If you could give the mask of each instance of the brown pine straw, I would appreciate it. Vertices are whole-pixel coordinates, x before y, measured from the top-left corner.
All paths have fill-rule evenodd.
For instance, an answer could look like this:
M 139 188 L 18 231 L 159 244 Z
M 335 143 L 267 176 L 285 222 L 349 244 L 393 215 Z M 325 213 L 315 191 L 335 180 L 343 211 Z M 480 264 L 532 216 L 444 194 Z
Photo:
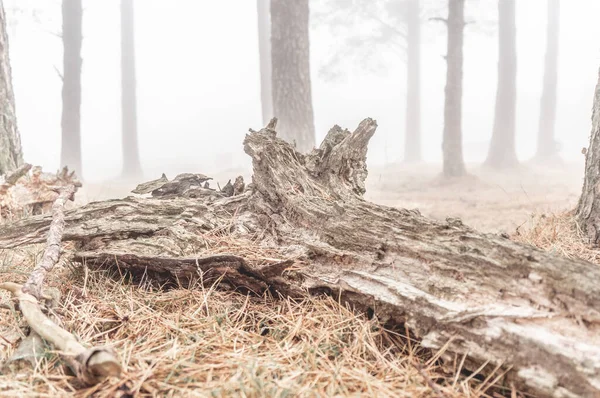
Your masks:
M 46 245 L 40 261 L 33 269 L 24 285 L 11 282 L 0 283 L 0 289 L 10 291 L 19 304 L 19 309 L 31 330 L 30 337 L 34 338 L 41 337 L 48 343 L 61 352 L 63 359 L 68 363 L 79 379 L 87 384 L 94 384 L 107 377 L 120 375 L 121 368 L 118 358 L 113 350 L 109 347 L 87 348 L 78 341 L 76 337 L 61 327 L 43 312 L 42 305 L 44 282 L 59 260 L 65 223 L 64 218 L 64 209 L 67 202 L 73 199 L 76 189 L 76 185 L 70 185 L 61 189 L 52 207 L 52 220 L 48 230 Z M 31 352 L 32 356 L 36 356 L 37 352 Z
M 24 371 L 16 377 L 9 374 L 0 375 L 0 396 L 151 397 L 241 396 L 246 397 L 326 396 L 423 397 L 526 397 L 503 379 L 506 369 L 492 364 L 484 364 L 474 373 L 465 372 L 465 356 L 457 357 L 443 369 L 438 360 L 446 351 L 428 352 L 405 329 L 389 330 L 373 319 L 354 313 L 330 297 L 315 297 L 300 301 L 279 298 L 250 296 L 199 285 L 160 290 L 147 281 L 141 285 L 133 283 L 126 275 L 90 270 L 78 264 L 64 264 L 50 276 L 46 284 L 60 289 L 62 297 L 59 307 L 55 310 L 63 322 L 63 326 L 87 346 L 112 345 L 122 359 L 123 377 L 110 379 L 93 387 L 85 387 L 59 365 L 57 353 L 49 352 L 34 370 Z M 521 227 L 513 238 L 554 252 L 558 255 L 575 256 L 598 262 L 600 253 L 584 243 L 571 213 L 533 216 L 530 223 Z M 261 247 L 250 240 L 231 236 L 225 230 L 199 235 L 204 248 L 198 255 L 236 252 L 254 265 L 280 261 L 282 254 Z M 9 281 L 23 283 L 43 249 L 42 245 L 0 252 L 0 282 Z M 0 308 L 0 360 L 11 356 L 18 342 L 21 322 L 17 312 Z
M 600 264 L 600 250 L 594 248 L 587 243 L 587 239 L 576 221 L 574 210 L 561 213 L 546 213 L 532 214 L 528 222 L 520 226 L 517 230 L 511 237 L 513 240 L 532 245 L 559 255 L 571 258 L 578 258 L 598 264 Z
M 330 297 L 311 298 L 300 302 L 269 297 L 253 297 L 197 285 L 162 291 L 148 285 L 141 287 L 128 282 L 127 278 L 106 273 L 78 268 L 65 267 L 61 275 L 55 275 L 47 282 L 61 289 L 62 299 L 57 311 L 68 330 L 89 346 L 111 344 L 122 358 L 123 376 L 119 379 L 113 378 L 93 387 L 84 387 L 58 365 L 58 357 L 53 353 L 45 357 L 34 370 L 18 376 L 0 375 L 0 396 L 73 396 L 77 397 L 160 396 L 184 397 L 205 396 L 283 397 L 290 396 L 473 397 L 525 396 L 507 386 L 491 387 L 500 381 L 503 372 L 489 365 L 484 369 L 493 373 L 485 379 L 463 374 L 464 358 L 455 358 L 449 369 L 443 370 L 436 360 L 442 353 L 429 353 L 413 338 L 407 339 L 405 330 L 386 330 L 377 321 L 352 312 Z M 1 310 L 0 334 L 10 335 L 19 325 L 19 318 L 7 310 Z M 23 264 L 36 254 L 39 246 L 18 253 L 0 252 L 0 264 L 8 255 L 16 263 L 20 253 Z M 0 352 L 3 359 L 10 355 L 15 346 L 0 340 Z M 14 273 L 0 273 L 0 281 L 16 278 Z

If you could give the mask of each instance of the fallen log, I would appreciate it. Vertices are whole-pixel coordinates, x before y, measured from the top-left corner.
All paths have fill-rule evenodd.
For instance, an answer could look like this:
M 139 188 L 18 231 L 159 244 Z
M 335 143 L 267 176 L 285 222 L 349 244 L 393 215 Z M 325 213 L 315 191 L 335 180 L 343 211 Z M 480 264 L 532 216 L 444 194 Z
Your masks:
M 79 251 L 75 258 L 91 267 L 107 267 L 142 279 L 176 283 L 209 277 L 206 282 L 213 283 L 221 274 L 230 286 L 261 294 L 268 291 L 277 294 L 330 294 L 387 324 L 405 325 L 431 350 L 443 349 L 442 360 L 451 362 L 457 357 L 466 356 L 464 367 L 475 372 L 483 363 L 506 370 L 505 383 L 513 382 L 523 390 L 551 397 L 600 396 L 600 268 L 588 262 L 563 258 L 512 241 L 506 236 L 479 233 L 453 218 L 441 223 L 421 216 L 418 211 L 385 207 L 364 200 L 367 144 L 377 128 L 375 120 L 365 119 L 352 134 L 336 126 L 330 130 L 320 147 L 305 156 L 277 137 L 274 123 L 245 137 L 244 149 L 253 159 L 253 183 L 243 193 L 229 197 L 202 196 L 195 198 L 134 198 L 95 203 L 67 212 L 64 238 L 76 242 Z M 39 241 L 48 225 L 49 217 L 35 217 L 9 225 L 0 232 L 0 248 Z

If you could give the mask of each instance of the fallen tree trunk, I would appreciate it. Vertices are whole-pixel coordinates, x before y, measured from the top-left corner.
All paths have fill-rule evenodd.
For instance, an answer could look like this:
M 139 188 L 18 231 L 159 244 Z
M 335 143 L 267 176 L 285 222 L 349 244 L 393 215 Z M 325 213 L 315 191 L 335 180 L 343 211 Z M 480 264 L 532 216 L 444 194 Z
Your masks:
M 454 218 L 442 223 L 422 217 L 418 211 L 395 209 L 364 201 L 367 145 L 376 128 L 376 122 L 366 118 L 352 134 L 336 126 L 327 135 L 321 147 L 304 156 L 275 136 L 274 124 L 245 136 L 244 149 L 253 158 L 253 182 L 243 193 L 231 197 L 203 196 L 196 198 L 135 198 L 93 203 L 67 213 L 64 239 L 77 242 L 79 252 L 74 258 L 89 265 L 128 272 L 139 280 L 154 280 L 164 284 L 222 280 L 225 284 L 260 294 L 269 291 L 285 295 L 330 294 L 388 324 L 404 324 L 432 350 L 444 349 L 443 359 L 450 362 L 458 356 L 466 356 L 465 368 L 475 370 L 485 363 L 507 369 L 506 382 L 514 382 L 522 389 L 552 397 L 599 396 L 600 386 L 600 268 L 590 263 L 558 257 L 497 235 L 478 233 Z M 36 217 L 9 225 L 0 232 L 0 248 L 41 241 L 49 221 L 48 217 Z

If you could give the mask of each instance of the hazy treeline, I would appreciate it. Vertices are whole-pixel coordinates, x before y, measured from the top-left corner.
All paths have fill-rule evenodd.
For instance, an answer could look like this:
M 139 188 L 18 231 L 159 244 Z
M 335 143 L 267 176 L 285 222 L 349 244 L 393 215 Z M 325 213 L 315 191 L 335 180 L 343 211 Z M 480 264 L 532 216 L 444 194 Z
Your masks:
M 559 4 L 559 0 L 536 0 L 524 5 L 515 1 L 428 0 L 324 1 L 257 0 L 254 4 L 240 3 L 240 12 L 226 14 L 226 7 L 183 2 L 117 0 L 100 4 L 82 0 L 64 0 L 60 2 L 6 2 L 10 36 L 16 48 L 11 47 L 17 109 L 26 156 L 31 161 L 54 167 L 68 163 L 86 176 L 138 176 L 143 172 L 241 167 L 248 165 L 241 152 L 241 140 L 248 127 L 258 128 L 272 115 L 279 117 L 282 137 L 296 143 L 298 150 L 309 150 L 335 122 L 349 129 L 364 116 L 376 117 L 381 127 L 369 153 L 369 162 L 442 160 L 445 175 L 461 175 L 468 170 L 464 162 L 476 159 L 494 168 L 510 168 L 526 160 L 555 163 L 563 149 L 562 157 L 575 158 L 574 148 L 586 145 L 589 104 L 575 115 L 571 109 L 589 100 L 595 75 L 574 71 L 573 49 L 561 42 L 576 40 L 583 27 L 574 26 L 573 10 L 595 9 L 593 4 Z M 39 65 L 20 67 L 34 56 L 22 43 L 31 43 L 32 37 L 44 37 L 52 46 L 38 45 Z M 43 68 L 46 78 L 41 85 L 32 72 Z M 578 95 L 561 101 L 561 90 Z M 578 135 L 563 131 L 568 124 Z M 47 132 L 62 129 L 61 137 Z M 221 22 L 215 15 L 228 15 Z M 193 14 L 201 18 L 193 25 Z M 207 29 L 201 34 L 198 23 Z M 37 100 L 29 94 L 36 90 Z

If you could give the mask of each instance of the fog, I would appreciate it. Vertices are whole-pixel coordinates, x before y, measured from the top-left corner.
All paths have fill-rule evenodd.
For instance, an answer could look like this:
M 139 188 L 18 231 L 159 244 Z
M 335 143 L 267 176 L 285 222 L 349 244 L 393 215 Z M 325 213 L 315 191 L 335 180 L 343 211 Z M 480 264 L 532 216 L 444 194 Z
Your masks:
M 262 128 L 256 2 L 248 0 L 229 0 L 210 2 L 194 0 L 144 0 L 135 3 L 139 143 L 142 166 L 147 177 L 159 177 L 160 173 L 195 172 L 207 173 L 248 167 L 251 160 L 243 153 L 242 140 L 249 128 Z M 343 77 L 334 81 L 321 74 L 324 61 L 335 48 L 338 39 L 332 36 L 328 27 L 313 21 L 311 28 L 311 72 L 317 143 L 334 123 L 352 129 L 366 116 L 378 120 L 379 128 L 370 145 L 368 161 L 371 166 L 401 162 L 405 113 L 405 66 L 399 50 L 393 46 L 362 65 L 342 64 Z M 5 6 L 17 4 L 25 10 L 24 14 L 10 15 L 10 50 L 19 127 L 26 160 L 50 170 L 59 168 L 61 129 L 61 81 L 56 69 L 62 66 L 62 42 L 54 33 L 60 32 L 61 18 L 59 1 L 11 0 Z M 121 170 L 119 1 L 114 0 L 84 1 L 82 129 L 83 177 L 87 180 L 103 180 L 118 176 Z M 561 3 L 558 93 L 556 136 L 561 145 L 561 156 L 568 161 L 582 161 L 581 148 L 588 145 L 592 99 L 599 65 L 600 2 L 593 0 L 570 0 Z M 497 71 L 496 1 L 488 0 L 467 2 L 468 18 L 475 21 L 465 29 L 463 126 L 465 157 L 466 162 L 481 162 L 485 158 L 493 124 Z M 517 105 L 517 145 L 519 159 L 527 160 L 534 155 L 537 136 L 545 46 L 546 2 L 542 0 L 517 1 L 518 100 Z M 445 72 L 446 31 L 438 22 L 424 22 L 423 27 L 422 72 L 422 126 L 424 158 L 430 162 L 441 162 Z M 322 3 L 313 0 L 311 6 L 319 7 Z

